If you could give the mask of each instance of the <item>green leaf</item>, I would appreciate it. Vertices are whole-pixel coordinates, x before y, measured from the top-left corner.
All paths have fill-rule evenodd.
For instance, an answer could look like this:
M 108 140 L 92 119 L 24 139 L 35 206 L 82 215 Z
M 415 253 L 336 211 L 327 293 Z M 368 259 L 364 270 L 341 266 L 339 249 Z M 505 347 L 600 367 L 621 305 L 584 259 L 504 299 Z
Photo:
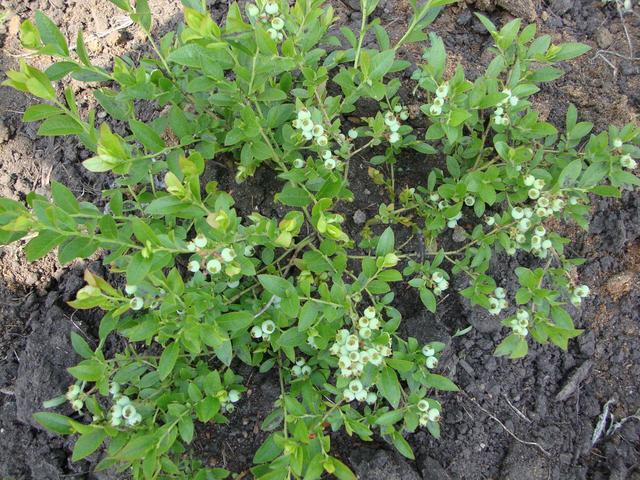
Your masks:
M 71 424 L 71 419 L 63 415 L 50 412 L 38 412 L 33 415 L 33 418 L 46 429 L 56 433 L 66 435 L 74 433 L 74 430 Z
M 51 136 L 74 135 L 82 134 L 84 130 L 81 125 L 74 119 L 66 115 L 58 115 L 46 118 L 39 128 L 37 134 L 43 136 Z
M 390 49 L 376 54 L 371 60 L 373 67 L 369 75 L 370 78 L 375 79 L 379 79 L 383 77 L 391 68 L 394 62 L 395 56 L 395 49 Z
M 127 461 L 131 461 L 143 458 L 148 451 L 156 447 L 157 437 L 153 434 L 149 434 L 132 438 L 115 456 L 116 459 Z
M 155 152 L 159 152 L 165 148 L 165 143 L 159 135 L 149 126 L 137 120 L 130 120 L 129 125 L 135 137 L 148 151 Z
M 216 318 L 216 321 L 221 328 L 232 333 L 245 329 L 253 323 L 254 318 L 252 314 L 245 311 L 233 312 L 223 314 Z
M 276 443 L 274 438 L 275 434 L 271 434 L 263 443 L 254 454 L 253 461 L 256 464 L 260 464 L 269 462 L 273 460 L 278 457 L 283 450 L 283 448 Z
M 27 122 L 31 122 L 43 120 L 55 115 L 59 115 L 63 112 L 59 108 L 48 104 L 36 104 L 28 107 L 23 115 L 22 121 Z
M 379 239 L 376 248 L 376 256 L 381 257 L 393 252 L 394 250 L 395 239 L 393 230 L 389 227 L 387 227 L 382 234 Z
M 50 230 L 43 230 L 39 232 L 38 236 L 29 241 L 24 250 L 28 261 L 32 262 L 44 256 L 52 250 L 64 240 L 65 236 Z
M 385 366 L 380 375 L 377 385 L 384 398 L 388 400 L 391 405 L 395 408 L 397 408 L 399 404 L 401 393 L 401 388 L 396 373 L 391 367 Z
M 262 274 L 257 276 L 259 281 L 266 291 L 281 298 L 285 298 L 295 291 L 294 287 L 290 282 L 283 278 L 273 275 Z
M 67 369 L 70 374 L 79 380 L 83 381 L 96 382 L 102 379 L 106 367 L 97 360 L 84 360 L 75 366 Z
M 158 366 L 158 373 L 161 380 L 165 379 L 172 371 L 176 363 L 180 349 L 179 344 L 175 342 L 170 345 L 166 347 L 161 356 Z
M 69 56 L 69 52 L 66 41 L 60 30 L 45 14 L 40 11 L 36 11 L 35 16 L 35 22 L 42 40 L 47 45 L 52 45 L 57 53 L 64 56 Z
M 287 184 L 280 193 L 276 194 L 275 199 L 281 203 L 288 206 L 295 207 L 305 207 L 311 203 L 311 199 L 308 193 L 301 188 L 297 187 Z
M 403 419 L 405 414 L 403 410 L 393 410 L 383 414 L 376 419 L 375 424 L 385 426 L 388 425 L 392 425 Z
M 419 292 L 421 301 L 430 312 L 434 313 L 436 312 L 437 304 L 436 299 L 432 291 L 426 288 L 420 288 Z
M 178 428 L 180 436 L 185 443 L 189 444 L 193 440 L 194 430 L 194 425 L 192 417 L 189 415 L 187 415 L 182 417 L 178 424 Z
M 459 389 L 451 380 L 446 377 L 440 375 L 434 374 L 426 374 L 426 380 L 427 384 L 431 387 L 443 391 L 459 391 Z
M 53 199 L 56 205 L 61 208 L 68 213 L 78 213 L 80 208 L 77 200 L 72 192 L 66 187 L 60 183 L 55 181 L 52 181 L 51 187 Z
M 392 442 L 398 451 L 405 457 L 409 459 L 414 460 L 415 456 L 411 447 L 407 441 L 403 437 L 400 433 L 394 431 L 391 436 Z
M 103 442 L 106 437 L 105 431 L 101 428 L 94 428 L 91 432 L 83 434 L 79 437 L 74 446 L 72 456 L 72 461 L 76 462 L 87 457 L 97 450 Z
M 77 353 L 82 357 L 86 359 L 92 357 L 94 352 L 89 345 L 81 336 L 74 332 L 71 332 L 71 341 L 73 349 Z
M 559 46 L 558 50 L 550 55 L 550 60 L 557 61 L 569 60 L 577 57 L 591 50 L 591 47 L 585 44 L 573 42 L 568 42 L 570 43 L 565 43 Z

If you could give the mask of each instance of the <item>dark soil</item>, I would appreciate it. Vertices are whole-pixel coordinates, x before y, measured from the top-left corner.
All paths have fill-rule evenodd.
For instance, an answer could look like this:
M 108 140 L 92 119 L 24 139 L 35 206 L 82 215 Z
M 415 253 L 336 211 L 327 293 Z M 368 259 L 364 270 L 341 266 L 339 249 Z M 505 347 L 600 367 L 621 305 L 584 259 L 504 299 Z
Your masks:
M 592 435 L 604 406 L 611 399 L 612 424 L 636 413 L 640 407 L 640 326 L 638 282 L 640 271 L 640 197 L 627 192 L 620 201 L 600 200 L 595 205 L 589 234 L 566 226 L 571 252 L 588 260 L 574 273 L 579 281 L 588 285 L 594 293 L 574 317 L 585 333 L 570 344 L 568 353 L 553 347 L 532 346 L 529 357 L 516 362 L 491 356 L 502 335 L 497 324 L 452 296 L 442 303 L 437 316 L 425 314 L 413 291 L 400 288 L 395 294 L 405 316 L 403 333 L 423 340 L 436 338 L 450 344 L 440 368 L 460 386 L 461 393 L 443 395 L 444 422 L 440 441 L 423 432 L 408 437 L 417 455 L 416 462 L 403 461 L 383 439 L 369 445 L 339 434 L 333 440 L 335 451 L 365 480 L 499 479 L 512 480 L 640 479 L 640 420 L 632 418 L 592 447 Z M 52 255 L 29 265 L 17 244 L 0 249 L 0 478 L 44 480 L 66 478 L 99 479 L 118 478 L 110 473 L 91 473 L 99 454 L 82 463 L 70 463 L 71 439 L 49 435 L 30 419 L 43 401 L 64 391 L 70 380 L 64 369 L 76 361 L 68 340 L 71 330 L 93 340 L 100 317 L 98 312 L 75 312 L 65 304 L 82 285 L 83 261 L 62 268 Z M 520 0 L 477 0 L 475 5 L 460 4 L 446 8 L 434 26 L 448 48 L 451 69 L 461 62 L 472 79 L 490 61 L 486 50 L 491 40 L 471 12 L 482 9 L 499 25 L 511 19 L 511 13 L 535 17 L 539 30 L 559 41 L 586 41 L 595 51 L 565 66 L 568 75 L 548 86 L 535 98 L 541 115 L 561 127 L 568 102 L 577 104 L 582 119 L 594 122 L 597 130 L 634 120 L 640 109 L 640 62 L 627 59 L 629 52 L 624 28 L 613 6 L 604 6 L 597 0 L 552 0 L 549 4 Z M 1 86 L 0 91 L 0 195 L 21 199 L 31 190 L 48 193 L 51 179 L 61 180 L 83 199 L 94 202 L 109 179 L 88 173 L 79 164 L 89 154 L 73 139 L 45 139 L 36 137 L 34 126 L 21 123 L 20 114 L 34 100 Z M 48 14 L 70 39 L 82 28 L 95 63 L 107 66 L 114 56 L 127 53 L 136 58 L 145 48 L 142 35 L 133 27 L 117 28 L 124 20 L 107 0 L 0 0 L 1 7 L 15 12 L 0 35 L 0 72 L 15 67 L 21 50 L 15 38 L 20 19 L 30 17 L 37 8 Z M 253 453 L 264 437 L 259 427 L 279 392 L 274 377 L 242 370 L 249 391 L 227 426 L 200 426 L 192 452 L 209 464 L 247 472 Z M 371 218 L 384 198 L 367 175 L 368 161 L 364 155 L 351 168 L 352 190 L 360 200 L 346 206 L 350 228 L 358 232 L 352 216 L 359 210 Z M 240 186 L 221 178 L 222 185 L 232 191 L 243 212 L 265 204 L 276 186 L 268 172 L 259 172 L 257 181 Z M 381 0 L 377 13 L 393 39 L 402 35 L 408 19 L 409 4 L 404 0 Z M 400 160 L 398 187 L 424 181 L 435 160 L 414 155 Z M 156 0 L 151 2 L 160 33 L 174 27 L 181 16 L 178 0 Z M 340 24 L 359 25 L 360 13 L 348 6 L 358 1 L 333 0 Z M 637 11 L 624 17 L 634 51 L 640 50 L 640 22 Z M 496 257 L 492 273 L 509 285 L 514 260 Z M 87 87 L 72 83 L 84 109 L 91 105 Z M 420 45 L 406 48 L 401 54 L 414 63 L 420 60 Z M 211 2 L 212 13 L 219 20 L 228 2 Z M 422 101 L 404 92 L 405 103 L 415 111 Z M 475 328 L 464 336 L 452 338 L 453 333 L 471 323 Z M 610 49 L 623 57 L 604 52 L 594 56 L 598 49 Z M 421 248 L 418 238 L 409 247 Z

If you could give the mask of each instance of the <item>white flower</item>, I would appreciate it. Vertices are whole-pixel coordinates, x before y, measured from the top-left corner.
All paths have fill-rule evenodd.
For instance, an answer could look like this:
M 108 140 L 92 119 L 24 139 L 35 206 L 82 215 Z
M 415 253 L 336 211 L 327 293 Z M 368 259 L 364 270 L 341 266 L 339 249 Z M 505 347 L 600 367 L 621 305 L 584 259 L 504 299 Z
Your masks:
M 574 289 L 574 295 L 575 295 L 581 298 L 585 298 L 589 295 L 590 291 L 589 287 L 586 285 L 580 285 Z
M 266 320 L 261 324 L 261 328 L 263 332 L 263 334 L 271 335 L 275 330 L 275 324 L 274 322 L 270 320 Z
M 439 97 L 434 99 L 433 104 L 434 105 L 438 107 L 442 107 L 444 104 L 444 100 L 441 98 Z
M 308 109 L 303 109 L 298 112 L 297 119 L 302 122 L 309 120 L 311 120 L 311 114 Z
M 357 351 L 359 348 L 359 341 L 357 336 L 355 335 L 349 335 L 349 336 L 346 341 L 345 345 L 347 350 L 350 351 Z
M 305 165 L 305 163 L 303 159 L 301 158 L 296 158 L 293 164 L 295 168 L 303 168 Z
M 546 183 L 543 179 L 536 179 L 533 185 L 535 189 L 541 190 L 543 189 Z
M 485 223 L 489 226 L 493 226 L 495 223 L 495 217 L 491 216 L 490 216 L 486 218 Z
M 366 398 L 366 403 L 370 405 L 374 404 L 377 400 L 377 397 L 376 393 L 372 392 L 368 392 Z
M 355 393 L 348 389 L 345 389 L 343 392 L 343 396 L 346 402 L 350 402 L 354 400 L 355 398 Z
M 430 421 L 434 422 L 438 420 L 440 416 L 440 412 L 437 409 L 433 408 L 427 412 L 427 416 Z
M 333 170 L 336 166 L 336 160 L 332 158 L 331 158 L 324 160 L 324 167 L 328 169 L 329 170 Z
M 197 235 L 193 241 L 196 247 L 201 248 L 207 247 L 206 246 L 208 242 L 207 239 L 204 235 L 200 234 L 198 235 Z
M 524 216 L 524 212 L 522 208 L 520 207 L 514 207 L 511 211 L 511 215 L 515 220 L 519 220 L 523 218 Z
M 355 395 L 355 399 L 360 402 L 364 402 L 366 399 L 368 394 L 366 390 L 363 389 L 363 390 L 358 391 Z
M 207 271 L 212 274 L 216 274 L 220 272 L 222 268 L 221 262 L 216 259 L 212 259 L 207 262 L 206 267 Z
M 620 159 L 620 163 L 622 167 L 632 170 L 636 168 L 637 166 L 637 162 L 628 154 L 624 154 Z
M 389 130 L 392 132 L 397 132 L 400 128 L 400 124 L 397 122 L 395 122 L 389 125 Z
M 81 411 L 84 405 L 84 404 L 82 400 L 77 399 L 71 402 L 71 404 L 72 408 L 77 411 Z
M 363 389 L 362 383 L 359 380 L 355 379 L 357 380 L 352 380 L 349 384 L 349 390 L 353 392 L 353 393 L 357 393 Z
M 251 18 L 258 16 L 259 12 L 259 8 L 254 4 L 248 4 L 247 7 L 247 13 Z
M 389 138 L 389 142 L 393 144 L 396 143 L 400 140 L 400 135 L 396 132 L 394 132 L 390 134 Z
M 519 100 L 520 99 L 516 96 L 512 96 L 510 97 L 509 98 L 509 102 L 511 106 L 515 106 L 518 104 Z
M 328 139 L 325 135 L 321 135 L 317 137 L 317 141 L 318 145 L 322 146 L 326 146 L 328 143 Z
M 614 148 L 621 148 L 623 145 L 623 143 L 621 139 L 619 138 L 615 138 L 612 143 L 613 143 Z
M 272 40 L 277 40 L 278 38 L 278 31 L 273 28 L 269 28 L 267 31 L 267 32 Z
M 249 257 L 253 256 L 255 254 L 255 250 L 254 246 L 250 245 L 245 246 L 245 247 L 243 252 L 244 256 Z
M 543 241 L 541 245 L 543 249 L 547 250 L 547 249 L 551 248 L 552 244 L 551 240 L 547 239 Z
M 276 31 L 281 30 L 284 26 L 284 22 L 282 18 L 280 17 L 276 17 L 272 19 L 271 24 L 272 28 L 276 30 Z
M 424 399 L 421 399 L 417 404 L 418 409 L 423 412 L 427 412 L 428 411 L 430 407 L 428 401 Z
M 535 178 L 533 175 L 529 174 L 524 179 L 524 185 L 529 187 L 533 186 L 534 183 L 536 179 Z
M 422 354 L 426 357 L 431 357 L 435 355 L 435 350 L 429 345 L 424 345 L 422 349 Z
M 367 339 L 371 338 L 372 332 L 370 328 L 366 327 L 359 329 L 359 334 L 361 338 L 366 339 Z
M 230 262 L 234 260 L 236 256 L 236 254 L 234 250 L 228 247 L 223 249 L 220 253 L 221 257 L 222 258 L 224 262 Z
M 136 311 L 142 309 L 144 305 L 144 300 L 140 297 L 133 297 L 130 301 L 130 306 L 132 310 Z
M 322 125 L 316 124 L 315 124 L 312 129 L 312 133 L 315 137 L 319 137 L 324 134 L 324 129 Z
M 434 369 L 438 364 L 438 360 L 435 356 L 431 356 L 431 357 L 426 358 L 425 363 L 426 367 L 429 369 Z
M 442 108 L 434 104 L 430 106 L 429 113 L 434 116 L 440 115 L 442 112 Z
M 129 284 L 125 285 L 125 291 L 128 295 L 132 295 L 136 293 L 138 287 L 135 285 L 127 285 Z
M 358 133 L 356 129 L 350 129 L 348 132 L 348 134 L 349 138 L 354 139 L 358 138 Z
M 506 297 L 506 293 L 503 287 L 498 287 L 494 290 L 494 294 L 496 298 L 501 299 L 505 298 Z
M 531 220 L 527 218 L 524 218 L 519 221 L 518 225 L 518 229 L 522 232 L 527 232 L 531 226 Z
M 260 338 L 263 336 L 263 332 L 261 327 L 259 326 L 253 326 L 250 332 L 251 336 L 256 339 Z
M 449 86 L 446 82 L 437 87 L 436 91 L 436 95 L 437 97 L 442 99 L 446 97 L 447 96 L 449 91 Z
M 265 8 L 265 12 L 269 14 L 270 15 L 274 15 L 278 13 L 279 11 L 279 7 L 277 3 L 272 1 L 270 1 L 266 3 Z
M 195 260 L 191 260 L 188 265 L 188 269 L 190 272 L 194 272 L 194 273 L 200 270 L 200 262 Z
M 365 317 L 370 320 L 376 317 L 377 312 L 374 306 L 369 306 L 363 312 Z
M 469 195 L 465 197 L 464 201 L 466 205 L 471 207 L 472 206 L 475 204 L 475 197 Z

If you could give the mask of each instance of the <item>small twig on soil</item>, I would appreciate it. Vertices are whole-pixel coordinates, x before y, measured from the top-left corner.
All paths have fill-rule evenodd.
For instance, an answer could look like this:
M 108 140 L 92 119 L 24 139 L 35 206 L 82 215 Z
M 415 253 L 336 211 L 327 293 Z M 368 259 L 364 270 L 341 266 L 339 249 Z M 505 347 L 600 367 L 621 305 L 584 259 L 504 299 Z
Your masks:
M 532 423 L 530 419 L 527 417 L 518 409 L 512 404 L 507 396 L 503 394 L 503 396 L 508 404 L 518 415 L 519 416 L 527 422 Z
M 613 76 L 615 80 L 617 77 L 618 70 L 616 66 L 603 55 L 604 51 L 598 51 L 591 60 L 595 60 L 597 58 L 601 58 L 613 71 Z
M 466 398 L 485 414 L 495 421 L 511 436 L 517 441 L 523 444 L 537 447 L 541 452 L 547 456 L 551 456 L 552 455 L 539 444 L 540 443 L 523 440 L 505 426 L 504 423 L 495 416 L 485 409 L 476 401 L 472 398 L 467 395 L 466 393 L 462 392 L 465 398 Z
M 621 8 L 621 7 L 617 1 L 616 5 L 617 9 L 623 28 L 626 37 L 629 50 L 629 57 L 633 58 L 634 56 L 634 52 L 632 43 L 623 15 Z

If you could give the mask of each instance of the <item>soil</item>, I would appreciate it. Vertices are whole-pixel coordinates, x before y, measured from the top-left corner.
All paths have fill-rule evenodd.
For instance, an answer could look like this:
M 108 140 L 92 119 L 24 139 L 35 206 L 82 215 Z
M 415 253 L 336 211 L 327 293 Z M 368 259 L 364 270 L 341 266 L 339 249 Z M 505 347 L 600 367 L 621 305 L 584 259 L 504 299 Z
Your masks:
M 640 277 L 640 196 L 629 191 L 619 200 L 599 200 L 594 204 L 590 232 L 563 227 L 572 241 L 569 251 L 587 260 L 575 273 L 580 282 L 588 285 L 594 293 L 574 315 L 578 327 L 586 330 L 565 352 L 550 346 L 532 346 L 530 356 L 515 362 L 491 356 L 502 336 L 497 323 L 450 295 L 435 316 L 424 312 L 413 292 L 400 288 L 396 293 L 405 317 L 403 333 L 424 340 L 438 338 L 449 345 L 441 370 L 460 386 L 461 392 L 440 396 L 445 408 L 441 440 L 422 432 L 407 437 L 418 457 L 414 463 L 400 458 L 382 438 L 369 445 L 339 434 L 333 440 L 335 453 L 352 466 L 362 480 L 462 479 L 601 480 L 640 479 L 640 420 L 631 416 L 640 410 L 640 326 L 638 281 Z M 82 285 L 82 273 L 88 262 L 77 262 L 61 268 L 53 255 L 27 264 L 19 244 L 0 248 L 0 479 L 118 479 L 114 473 L 92 473 L 99 453 L 80 463 L 70 462 L 71 439 L 50 435 L 32 422 L 31 414 L 40 409 L 42 401 L 62 393 L 70 380 L 64 368 L 76 362 L 68 340 L 71 330 L 95 340 L 100 313 L 74 311 L 65 304 Z M 432 27 L 445 39 L 451 68 L 461 62 L 472 79 L 490 60 L 487 49 L 491 41 L 472 12 L 481 10 L 500 26 L 515 15 L 524 15 L 555 41 L 583 41 L 595 47 L 589 54 L 564 66 L 567 76 L 545 87 L 536 97 L 537 109 L 550 121 L 561 127 L 568 103 L 576 103 L 582 119 L 594 122 L 597 131 L 633 120 L 640 110 L 640 62 L 628 59 L 630 41 L 634 52 L 640 50 L 640 8 L 620 19 L 613 5 L 604 5 L 598 0 L 552 0 L 549 4 L 527 0 L 478 0 L 447 7 Z M 34 126 L 21 123 L 20 115 L 33 99 L 0 86 L 0 195 L 22 200 L 32 189 L 47 195 L 51 180 L 60 180 L 86 201 L 96 201 L 108 178 L 85 172 L 79 163 L 89 155 L 74 138 L 38 139 Z M 40 9 L 52 18 L 70 39 L 82 28 L 94 63 L 106 66 L 118 55 L 139 56 L 146 49 L 141 33 L 129 26 L 107 0 L 0 0 L 1 7 L 14 13 L 0 32 L 0 72 L 16 67 L 22 51 L 15 37 L 20 21 Z M 245 371 L 249 392 L 226 426 L 199 426 L 192 452 L 210 465 L 224 466 L 236 472 L 247 472 L 253 453 L 264 437 L 259 427 L 279 392 L 274 377 Z M 383 198 L 367 174 L 368 160 L 364 157 L 351 168 L 352 189 L 361 200 L 347 206 L 350 230 L 359 231 L 354 218 L 373 215 Z M 275 189 L 269 172 L 258 172 L 259 179 L 242 187 L 221 178 L 221 184 L 232 190 L 244 212 L 264 203 Z M 409 3 L 405 0 L 381 0 L 376 13 L 393 39 L 400 37 L 408 21 Z M 399 185 L 424 181 L 435 160 L 416 155 L 399 159 Z M 158 35 L 175 27 L 181 16 L 178 0 L 151 0 Z M 355 0 L 332 0 L 339 22 L 357 28 L 361 17 Z M 623 423 L 592 445 L 592 435 L 609 400 L 609 424 Z M 508 286 L 515 260 L 497 256 L 491 271 Z M 71 81 L 83 109 L 91 105 L 89 89 Z M 420 61 L 421 47 L 414 44 L 400 54 L 413 63 Z M 228 2 L 209 1 L 214 18 L 219 21 Z M 414 110 L 422 101 L 405 90 L 404 102 Z M 476 327 L 465 335 L 453 337 L 454 332 L 470 324 Z M 408 245 L 415 250 L 422 248 L 418 239 Z M 367 105 L 362 105 L 360 115 L 366 116 Z M 99 262 L 90 267 L 99 272 Z M 525 256 L 519 263 L 531 263 Z

